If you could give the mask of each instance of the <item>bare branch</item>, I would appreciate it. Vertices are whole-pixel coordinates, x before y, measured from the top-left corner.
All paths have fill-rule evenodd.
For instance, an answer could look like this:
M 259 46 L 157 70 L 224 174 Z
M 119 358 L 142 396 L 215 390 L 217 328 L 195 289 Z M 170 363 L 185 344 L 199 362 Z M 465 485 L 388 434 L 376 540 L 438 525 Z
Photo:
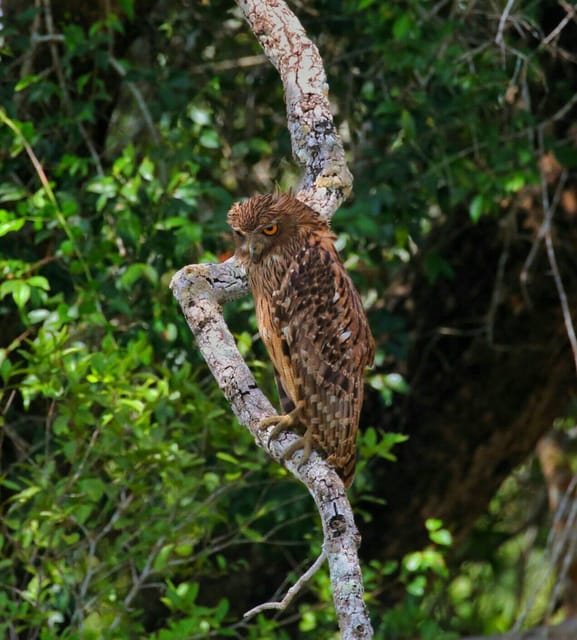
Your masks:
M 294 598 L 304 586 L 314 575 L 320 568 L 326 559 L 326 554 L 323 548 L 323 550 L 315 562 L 309 568 L 287 592 L 283 599 L 277 602 L 267 602 L 257 606 L 246 612 L 243 617 L 247 619 L 251 618 L 266 610 L 285 610 L 290 604 Z
M 161 139 L 145 100 L 140 90 L 134 82 L 128 81 L 126 83 L 128 89 L 132 95 L 141 113 L 152 139 L 155 144 L 159 144 Z M 121 78 L 126 79 L 127 72 L 117 59 L 111 53 L 109 56 L 109 61 L 111 65 Z
M 575 367 L 577 371 L 577 339 L 566 292 L 563 283 L 559 270 L 555 253 L 552 236 L 552 219 L 556 209 L 558 200 L 557 195 L 552 204 L 549 200 L 547 181 L 543 164 L 541 162 L 540 170 L 544 219 L 543 225 L 546 249 L 549 262 L 552 271 L 562 310 L 566 331 L 572 350 Z M 544 152 L 543 127 L 541 126 L 538 131 L 538 135 L 540 157 L 543 158 Z M 558 193 L 562 192 L 562 188 L 567 178 L 567 171 L 565 170 L 559 180 Z
M 565 4 L 564 7 L 566 14 L 564 18 L 560 22 L 543 40 L 541 46 L 550 44 L 554 39 L 558 37 L 567 24 L 573 19 L 577 11 L 577 7 L 572 6 Z M 563 3 L 561 3 L 563 7 Z
M 211 61 L 195 65 L 190 68 L 191 73 L 199 73 L 208 70 L 215 73 L 236 69 L 253 67 L 268 64 L 268 60 L 266 56 L 262 54 L 258 54 L 256 55 L 246 56 L 236 59 L 231 59 L 216 61 Z
M 508 0 L 507 4 L 501 16 L 499 21 L 497 34 L 495 38 L 496 45 L 502 46 L 503 42 L 505 26 L 511 11 L 514 4 L 515 0 Z

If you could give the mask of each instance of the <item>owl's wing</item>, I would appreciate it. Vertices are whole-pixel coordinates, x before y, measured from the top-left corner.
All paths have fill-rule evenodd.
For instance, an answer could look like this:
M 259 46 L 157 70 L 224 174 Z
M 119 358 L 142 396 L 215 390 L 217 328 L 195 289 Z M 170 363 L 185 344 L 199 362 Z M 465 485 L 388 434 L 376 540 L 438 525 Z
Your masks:
M 363 369 L 373 360 L 373 341 L 360 298 L 332 243 L 314 240 L 301 250 L 289 268 L 278 291 L 274 293 L 272 313 L 281 341 L 282 356 L 278 373 L 283 389 L 294 403 L 304 400 L 302 415 L 306 427 L 311 430 L 316 441 L 346 483 L 352 480 L 355 462 L 355 443 L 363 392 Z

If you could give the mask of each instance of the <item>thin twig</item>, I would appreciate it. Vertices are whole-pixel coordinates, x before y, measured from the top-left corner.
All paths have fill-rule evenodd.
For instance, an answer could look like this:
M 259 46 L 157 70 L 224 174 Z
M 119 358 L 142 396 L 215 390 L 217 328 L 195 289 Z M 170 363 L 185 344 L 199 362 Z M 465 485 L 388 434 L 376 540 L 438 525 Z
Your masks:
M 497 34 L 495 38 L 495 41 L 497 45 L 501 46 L 503 42 L 503 35 L 506 23 L 513 6 L 515 0 L 508 0 L 507 4 L 501 16 L 499 21 Z
M 51 0 L 43 0 L 46 26 L 49 38 L 48 42 L 51 55 L 61 91 L 64 103 L 69 115 L 72 115 L 72 103 L 62 67 L 57 45 L 60 34 L 56 34 L 52 13 Z M 77 121 L 77 126 L 95 165 L 98 174 L 101 178 L 104 174 L 100 158 L 95 147 L 82 122 Z
M 123 498 L 117 508 L 109 519 L 106 525 L 100 530 L 96 536 L 92 536 L 83 524 L 77 521 L 76 523 L 84 534 L 88 542 L 88 553 L 87 570 L 78 592 L 79 605 L 76 609 L 74 616 L 79 618 L 83 610 L 86 606 L 86 598 L 90 584 L 100 565 L 95 561 L 98 543 L 107 536 L 123 513 L 126 511 L 134 499 L 134 495 L 130 494 L 129 496 Z
M 543 224 L 545 228 L 545 242 L 548 258 L 560 301 L 566 330 L 571 347 L 576 371 L 577 371 L 577 339 L 566 292 L 559 270 L 553 243 L 551 227 L 552 219 L 558 203 L 557 193 L 559 195 L 567 178 L 567 170 L 564 171 L 558 183 L 556 196 L 551 206 L 549 203 L 547 182 L 542 162 L 540 168 L 540 170 L 543 206 L 545 214 L 545 219 Z M 542 159 L 544 152 L 543 127 L 539 127 L 539 154 Z
M 40 16 L 41 0 L 35 0 L 34 5 L 36 11 L 31 26 L 31 31 L 30 36 L 31 46 L 24 54 L 22 60 L 22 65 L 20 69 L 20 80 L 28 76 L 32 73 L 36 41 L 37 38 L 41 37 L 39 33 L 41 20 Z M 23 99 L 24 95 L 20 92 L 15 94 L 14 101 L 17 107 L 19 107 Z
M 130 81 L 126 81 L 127 88 L 131 93 L 142 115 L 148 130 L 153 140 L 156 144 L 159 144 L 161 140 L 157 129 L 142 93 L 135 83 Z M 113 55 L 109 55 L 109 62 L 116 72 L 124 79 L 127 77 L 127 72 L 117 59 Z
M 566 332 L 571 346 L 576 371 L 577 373 L 577 339 L 566 292 L 562 281 L 557 262 L 552 237 L 549 230 L 545 238 L 545 243 L 549 260 L 561 305 Z
M 577 482 L 577 474 L 572 480 L 557 508 L 554 519 L 553 524 L 550 529 L 546 547 L 551 552 L 551 559 L 544 573 L 540 578 L 539 582 L 541 588 L 533 590 L 524 607 L 522 612 L 518 615 L 513 626 L 512 631 L 519 631 L 536 602 L 544 586 L 546 586 L 556 566 L 558 566 L 559 559 L 567 541 L 567 526 L 562 536 L 556 536 L 555 533 L 559 524 L 565 515 L 566 508 L 570 507 L 572 512 L 573 508 L 569 503 Z M 571 501 L 573 505 L 576 502 Z
M 33 33 L 31 37 L 31 44 L 33 45 L 47 43 L 51 43 L 55 42 L 58 43 L 62 43 L 66 40 L 63 34 L 57 34 L 57 33 L 46 35 L 41 35 Z
M 561 20 L 559 24 L 542 40 L 541 45 L 542 46 L 548 45 L 551 41 L 557 37 L 568 23 L 573 19 L 577 10 L 577 7 L 571 6 L 564 6 L 566 13 L 565 17 Z
M 546 586 L 555 568 L 558 564 L 562 553 L 566 547 L 566 544 L 569 533 L 573 531 L 573 522 L 575 518 L 575 509 L 577 502 L 571 499 L 574 495 L 574 491 L 577 484 L 577 474 L 572 480 L 557 508 L 547 541 L 546 547 L 550 550 L 551 558 L 546 570 L 539 580 L 541 587 L 534 590 L 528 599 L 522 611 L 518 616 L 512 629 L 514 631 L 520 630 L 528 615 L 533 608 L 544 586 Z M 556 532 L 560 523 L 564 518 L 567 508 L 569 511 L 569 515 L 562 535 L 557 537 Z M 571 527 L 568 527 L 569 521 L 571 522 Z
M 487 313 L 486 328 L 487 341 L 489 345 L 494 345 L 494 336 L 496 316 L 503 297 L 502 292 L 506 267 L 510 251 L 512 239 L 516 229 L 516 221 L 515 210 L 504 220 L 505 232 L 505 236 L 503 244 L 503 248 L 500 255 L 489 309 Z
M 287 592 L 283 599 L 277 602 L 269 602 L 263 603 L 247 611 L 242 617 L 246 620 L 264 611 L 273 609 L 283 611 L 288 607 L 294 598 L 304 586 L 314 575 L 320 568 L 327 558 L 324 547 L 320 555 L 311 566 L 297 581 Z
M 28 141 L 17 124 L 10 118 L 9 118 L 4 110 L 0 107 L 0 122 L 5 124 L 14 134 L 20 141 L 30 160 L 41 183 L 45 193 L 48 199 L 53 206 L 55 215 L 76 252 L 76 254 L 85 274 L 88 282 L 92 281 L 92 277 L 88 266 L 80 250 L 68 223 L 61 210 L 58 201 L 41 163 Z
M 215 73 L 232 70 L 237 70 L 240 68 L 247 68 L 269 64 L 268 58 L 263 54 L 256 54 L 235 59 L 231 59 L 216 61 L 210 61 L 195 65 L 190 68 L 191 73 L 200 73 L 209 70 Z
M 558 603 L 566 583 L 566 579 L 575 560 L 575 556 L 577 541 L 577 537 L 575 534 L 575 524 L 577 517 L 577 501 L 574 494 L 567 491 L 567 495 L 569 499 L 571 507 L 567 518 L 563 525 L 562 534 L 556 542 L 557 553 L 555 563 L 551 563 L 554 567 L 558 565 L 558 573 L 552 593 L 550 595 L 545 618 L 549 619 Z
M 559 204 L 564 187 L 568 178 L 568 171 L 564 168 L 558 181 L 552 203 L 550 205 L 546 179 L 542 168 L 540 172 L 541 178 L 542 199 L 543 205 L 544 219 L 531 248 L 526 258 L 519 276 L 521 284 L 523 296 L 528 307 L 532 306 L 527 289 L 527 285 L 529 281 L 529 273 L 537 254 L 541 244 L 551 229 L 552 217 Z M 539 157 L 543 159 L 544 149 L 539 150 Z M 539 130 L 542 131 L 542 126 Z
M 155 124 L 145 99 L 139 87 L 134 82 L 126 81 L 127 71 L 114 56 L 111 50 L 109 53 L 109 62 L 113 68 L 125 82 L 128 89 L 135 101 L 137 106 L 140 111 L 153 142 L 157 146 L 161 144 L 161 137 Z M 167 182 L 167 172 L 166 163 L 161 160 L 158 161 L 159 176 L 162 182 Z

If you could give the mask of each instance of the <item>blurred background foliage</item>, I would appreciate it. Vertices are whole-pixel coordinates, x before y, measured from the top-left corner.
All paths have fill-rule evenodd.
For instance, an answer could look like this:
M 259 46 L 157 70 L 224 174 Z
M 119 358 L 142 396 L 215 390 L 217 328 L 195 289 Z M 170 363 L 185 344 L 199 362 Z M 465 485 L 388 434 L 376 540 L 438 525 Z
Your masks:
M 319 552 L 321 533 L 311 500 L 283 469 L 271 463 L 236 422 L 204 364 L 168 286 L 172 274 L 184 264 L 225 259 L 233 244 L 224 217 L 234 199 L 297 184 L 300 169 L 292 163 L 281 85 L 231 1 L 117 0 L 78 4 L 67 0 L 3 0 L 0 39 L 0 445 L 0 634 L 9 639 L 96 638 L 335 638 L 336 624 L 325 570 L 286 613 L 242 621 L 243 611 L 284 591 Z M 563 208 L 556 244 L 574 252 L 576 143 L 577 39 L 575 16 L 562 2 L 520 2 L 508 13 L 501 2 L 467 1 L 299 0 L 292 5 L 325 58 L 336 119 L 355 175 L 355 197 L 333 219 L 341 252 L 365 300 L 379 348 L 359 445 L 359 472 L 351 493 L 363 534 L 373 539 L 384 526 L 372 508 L 390 501 L 378 470 L 392 465 L 407 436 L 402 417 L 412 383 L 408 362 L 416 330 L 405 315 L 418 282 L 450 290 L 457 278 L 475 291 L 482 274 L 498 282 L 501 263 L 485 264 L 482 240 L 467 240 L 466 229 L 507 229 L 513 215 L 523 231 L 521 256 L 527 259 L 543 229 L 544 195 Z M 370 547 L 363 558 L 368 602 L 378 638 L 450 638 L 560 619 L 575 612 L 559 587 L 571 579 L 559 573 L 555 557 L 573 557 L 570 535 L 562 547 L 547 537 L 551 521 L 546 504 L 567 509 L 556 520 L 557 530 L 569 530 L 575 516 L 560 496 L 573 485 L 572 431 L 576 406 L 558 406 L 556 435 L 540 442 L 539 454 L 512 471 L 479 520 L 473 510 L 470 534 L 457 545 L 442 519 L 420 517 L 426 540 L 393 559 Z M 226 317 L 263 390 L 274 397 L 268 363 L 258 340 L 251 300 L 227 306 Z M 446 247 L 456 236 L 480 256 L 478 262 L 460 262 Z M 553 280 L 548 280 L 552 308 L 560 310 Z M 451 296 L 430 301 L 433 315 Z M 574 283 L 577 270 L 573 261 L 564 283 Z

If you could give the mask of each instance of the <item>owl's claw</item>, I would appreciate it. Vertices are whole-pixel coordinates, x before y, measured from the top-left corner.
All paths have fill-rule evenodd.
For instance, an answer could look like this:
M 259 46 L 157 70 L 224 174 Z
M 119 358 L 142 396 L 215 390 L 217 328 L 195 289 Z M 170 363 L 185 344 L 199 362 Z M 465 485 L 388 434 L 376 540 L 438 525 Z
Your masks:
M 260 421 L 259 425 L 259 429 L 264 429 L 272 425 L 276 425 L 269 437 L 267 444 L 270 444 L 270 441 L 276 439 L 283 431 L 288 430 L 296 424 L 298 424 L 293 412 L 288 414 L 279 416 L 270 416 Z
M 268 444 L 279 436 L 283 431 L 288 430 L 297 425 L 301 424 L 299 417 L 301 406 L 299 406 L 287 414 L 279 416 L 270 416 L 260 421 L 259 425 L 259 429 L 263 429 L 275 424 L 275 426 L 268 439 Z M 313 449 L 313 438 L 311 430 L 307 429 L 302 437 L 288 447 L 283 456 L 285 460 L 291 458 L 294 453 L 299 450 L 303 449 L 303 456 L 301 461 L 301 465 L 307 462 Z
M 261 420 L 258 426 L 259 429 L 264 429 L 272 425 L 276 425 L 268 439 L 268 445 L 270 441 L 277 438 L 284 431 L 301 424 L 300 415 L 305 402 L 300 401 L 297 405 L 291 412 L 284 415 L 280 415 L 270 416 Z
M 313 439 L 312 434 L 308 429 L 304 435 L 288 447 L 288 449 L 284 452 L 283 457 L 286 460 L 290 459 L 295 452 L 302 449 L 303 451 L 302 458 L 299 466 L 307 462 L 313 449 Z

